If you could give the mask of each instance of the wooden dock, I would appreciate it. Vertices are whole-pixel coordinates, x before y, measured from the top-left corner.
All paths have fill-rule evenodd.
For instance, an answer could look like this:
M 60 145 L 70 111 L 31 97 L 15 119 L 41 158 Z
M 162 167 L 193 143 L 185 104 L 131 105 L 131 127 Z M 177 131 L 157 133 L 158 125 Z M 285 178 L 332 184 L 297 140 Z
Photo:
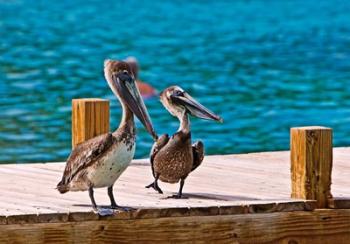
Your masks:
M 64 163 L 0 165 L 0 243 L 128 243 L 138 241 L 142 243 L 168 242 L 253 243 L 349 243 L 350 237 L 350 148 L 335 148 L 333 153 L 332 190 L 333 198 L 329 200 L 329 207 L 325 209 L 318 209 L 315 200 L 291 199 L 291 172 L 290 155 L 289 151 L 219 156 L 207 156 L 201 166 L 189 176 L 184 188 L 186 199 L 169 199 L 165 198 L 178 190 L 178 185 L 159 183 L 165 193 L 161 195 L 150 189 L 143 188 L 153 180 L 148 160 L 135 160 L 117 182 L 114 191 L 118 204 L 135 208 L 132 212 L 117 212 L 114 216 L 100 217 L 91 211 L 90 200 L 87 192 L 74 192 L 61 195 L 55 188 L 64 168 Z M 95 197 L 98 205 L 109 205 L 106 189 L 96 189 Z
M 76 192 L 60 195 L 55 188 L 62 175 L 65 163 L 57 163 L 16 165 L 0 165 L 0 243 L 162 243 L 286 243 L 290 244 L 305 243 L 350 243 L 350 148 L 337 148 L 333 150 L 332 143 L 332 129 L 323 127 L 302 127 L 291 129 L 291 151 L 219 156 L 206 156 L 201 166 L 192 173 L 186 181 L 184 189 L 185 199 L 170 199 L 166 197 L 177 192 L 179 186 L 159 183 L 165 194 L 161 195 L 152 190 L 144 187 L 153 180 L 149 160 L 134 160 L 116 183 L 114 192 L 118 205 L 135 208 L 128 212 L 116 212 L 111 216 L 102 217 L 92 212 L 88 192 Z M 109 131 L 109 102 L 101 99 L 76 99 L 72 105 L 72 146 L 105 132 Z M 98 204 L 104 206 L 109 204 L 106 189 L 96 189 L 95 198 Z

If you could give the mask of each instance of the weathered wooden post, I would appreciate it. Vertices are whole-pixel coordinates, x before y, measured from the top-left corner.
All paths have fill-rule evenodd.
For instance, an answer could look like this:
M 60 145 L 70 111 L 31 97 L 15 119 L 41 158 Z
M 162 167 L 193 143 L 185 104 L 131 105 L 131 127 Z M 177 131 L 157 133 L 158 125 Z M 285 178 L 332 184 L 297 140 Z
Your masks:
M 317 200 L 317 208 L 326 208 L 328 204 L 328 199 L 332 197 L 331 192 L 332 157 L 332 129 L 330 128 L 313 126 L 314 127 L 305 127 L 291 128 L 291 169 L 292 191 L 291 197 L 294 198 L 313 200 Z
M 72 99 L 72 146 L 73 148 L 78 144 L 101 134 L 109 132 L 109 117 L 110 119 L 109 110 L 109 100 L 100 99 L 92 98 L 87 99 Z

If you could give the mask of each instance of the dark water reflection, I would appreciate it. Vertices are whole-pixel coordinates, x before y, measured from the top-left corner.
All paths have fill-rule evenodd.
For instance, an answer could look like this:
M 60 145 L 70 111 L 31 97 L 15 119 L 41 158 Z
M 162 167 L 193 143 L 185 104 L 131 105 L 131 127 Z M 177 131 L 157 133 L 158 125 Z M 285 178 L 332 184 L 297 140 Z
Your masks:
M 102 63 L 105 58 L 123 58 L 129 55 L 137 56 L 142 66 L 141 78 L 160 90 L 172 84 L 179 84 L 204 104 L 225 118 L 224 125 L 192 119 L 193 137 L 204 140 L 208 154 L 229 153 L 287 149 L 289 145 L 289 128 L 293 126 L 312 125 L 325 125 L 335 129 L 335 145 L 349 145 L 350 127 L 350 24 L 350 4 L 345 1 L 257 1 L 168 1 L 146 2 L 133 1 L 114 3 L 110 1 L 18 1 L 0 1 L 0 162 L 62 161 L 68 156 L 70 149 L 70 109 L 71 99 L 81 97 L 98 97 L 112 99 L 112 128 L 116 128 L 120 114 L 120 107 L 107 86 L 102 74 Z M 171 132 L 177 129 L 177 121 L 168 114 L 155 98 L 145 101 L 158 133 Z M 152 140 L 140 126 L 136 158 L 147 157 Z

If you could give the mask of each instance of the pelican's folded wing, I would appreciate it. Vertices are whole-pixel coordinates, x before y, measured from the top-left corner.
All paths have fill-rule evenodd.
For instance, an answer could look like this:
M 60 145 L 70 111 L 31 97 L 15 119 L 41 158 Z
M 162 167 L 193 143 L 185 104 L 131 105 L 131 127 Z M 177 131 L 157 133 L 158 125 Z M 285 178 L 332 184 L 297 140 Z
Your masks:
M 202 162 L 204 158 L 204 143 L 203 145 L 202 141 L 198 141 L 192 145 L 193 159 L 193 164 L 192 169 L 191 171 L 195 170 Z
M 80 144 L 75 147 L 71 153 L 67 161 L 62 180 L 59 184 L 67 184 L 75 177 L 77 173 L 84 169 L 85 169 L 95 162 L 113 145 L 114 138 L 112 133 L 107 133 L 102 135 L 95 137 Z
M 168 143 L 169 139 L 169 138 L 168 134 L 163 134 L 163 135 L 159 137 L 155 143 L 153 144 L 150 155 L 150 160 L 152 168 L 152 173 L 155 178 L 153 163 L 155 157 L 158 152 Z

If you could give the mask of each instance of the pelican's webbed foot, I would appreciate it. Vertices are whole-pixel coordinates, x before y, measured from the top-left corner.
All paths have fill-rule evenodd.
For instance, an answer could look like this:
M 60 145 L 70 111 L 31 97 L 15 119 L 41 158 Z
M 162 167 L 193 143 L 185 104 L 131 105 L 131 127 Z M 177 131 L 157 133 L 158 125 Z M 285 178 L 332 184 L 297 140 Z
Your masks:
M 188 197 L 184 197 L 182 194 L 183 187 L 184 185 L 185 179 L 181 179 L 180 182 L 180 186 L 179 191 L 178 193 L 168 197 L 168 198 L 181 199 L 187 198 Z
M 126 212 L 134 210 L 134 208 L 128 207 L 118 206 L 120 205 L 114 204 L 116 205 L 111 205 L 111 209 L 115 210 L 124 211 Z
M 147 188 L 152 188 L 158 192 L 159 194 L 163 194 L 163 192 L 156 182 L 156 181 L 144 187 Z
M 188 199 L 188 197 L 186 197 L 181 194 L 175 194 L 171 196 L 166 197 L 168 198 L 179 199 Z
M 101 208 L 97 207 L 97 205 L 94 198 L 94 192 L 92 187 L 91 187 L 87 190 L 89 190 L 89 195 L 92 205 L 93 211 L 100 216 L 110 216 L 114 214 L 114 211 L 108 208 Z
M 108 208 L 96 208 L 98 209 L 94 209 L 94 212 L 98 214 L 100 216 L 110 216 L 114 215 L 114 211 L 112 209 Z
M 158 187 L 158 183 L 159 175 L 156 175 L 154 182 L 144 187 L 147 188 L 152 188 L 158 192 L 159 194 L 163 194 L 163 192 L 159 186 Z
M 113 210 L 128 211 L 132 210 L 132 208 L 124 207 L 117 205 L 117 204 L 114 198 L 113 191 L 113 185 L 109 187 L 108 186 L 107 191 L 108 195 L 110 199 L 111 204 L 110 209 L 110 210 L 112 209 Z

